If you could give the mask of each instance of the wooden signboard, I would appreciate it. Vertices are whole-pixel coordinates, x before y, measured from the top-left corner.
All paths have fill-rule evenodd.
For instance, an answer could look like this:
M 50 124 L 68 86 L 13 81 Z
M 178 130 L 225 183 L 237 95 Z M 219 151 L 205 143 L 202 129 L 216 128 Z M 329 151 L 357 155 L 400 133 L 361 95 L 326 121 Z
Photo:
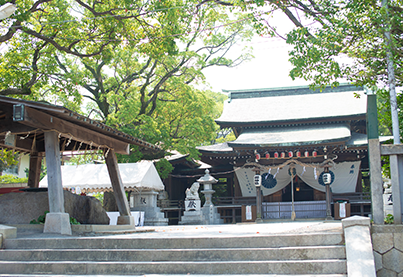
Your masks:
M 256 205 L 242 205 L 242 222 L 255 222 L 256 220 Z

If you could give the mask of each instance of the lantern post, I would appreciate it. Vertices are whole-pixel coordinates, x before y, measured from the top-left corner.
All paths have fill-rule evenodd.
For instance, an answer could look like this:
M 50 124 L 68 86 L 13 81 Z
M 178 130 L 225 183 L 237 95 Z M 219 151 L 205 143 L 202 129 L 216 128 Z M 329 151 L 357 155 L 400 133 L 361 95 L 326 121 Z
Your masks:
M 292 175 L 291 176 L 291 185 L 292 201 L 292 205 L 291 220 L 294 221 L 296 217 L 294 202 L 294 188 L 293 179 L 294 179 Z
M 329 172 L 329 167 L 326 165 L 325 164 L 324 171 L 325 172 L 323 175 L 323 183 L 325 184 L 326 192 L 326 220 L 333 220 L 333 218 L 331 214 L 331 189 L 330 191 L 331 176 Z
M 254 179 L 256 191 L 256 222 L 259 223 L 263 222 L 262 217 L 262 203 L 261 184 L 261 180 L 260 169 L 256 168 L 252 171 L 255 171 L 255 175 Z
M 296 218 L 296 215 L 294 201 L 294 182 L 293 184 L 294 178 L 294 171 L 295 167 L 291 166 L 290 165 L 289 171 L 291 178 L 291 188 L 292 206 L 291 219 L 293 222 Z

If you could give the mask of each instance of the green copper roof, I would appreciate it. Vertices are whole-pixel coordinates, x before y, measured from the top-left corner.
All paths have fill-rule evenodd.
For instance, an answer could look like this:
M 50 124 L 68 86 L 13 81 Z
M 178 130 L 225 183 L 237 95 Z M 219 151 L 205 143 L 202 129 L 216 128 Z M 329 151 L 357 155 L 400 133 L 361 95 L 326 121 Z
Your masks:
M 258 146 L 252 142 L 249 144 L 248 143 L 241 145 L 240 141 L 236 140 L 236 141 L 206 146 L 197 147 L 200 151 L 213 153 L 220 154 L 227 154 L 232 152 L 233 148 L 228 145 L 231 145 L 241 147 L 249 146 L 255 148 L 260 147 L 260 145 Z M 345 144 L 348 148 L 353 147 L 360 147 L 367 146 L 368 143 L 367 136 L 363 134 L 352 132 L 350 138 L 347 138 L 347 140 L 340 138 L 340 140 L 333 138 L 333 140 L 338 142 L 345 141 Z M 393 139 L 393 136 L 380 136 L 379 139 L 381 143 Z M 262 145 L 266 147 L 278 147 L 278 142 L 274 142 L 273 144 L 269 144 L 266 140 Z M 305 145 L 306 141 L 302 144 L 297 144 L 294 146 Z M 289 146 L 293 144 L 289 144 L 282 146 L 285 147 Z M 341 126 L 339 128 L 346 130 Z M 258 129 L 249 129 L 252 130 L 260 130 Z M 318 140 L 313 142 L 318 143 Z M 238 141 L 237 145 L 234 144 Z
M 356 133 L 353 132 L 351 137 L 350 140 L 348 140 L 346 144 L 348 147 L 352 147 L 367 146 L 368 144 L 368 139 L 366 134 Z M 393 136 L 379 136 L 379 140 L 382 144 L 383 143 L 389 140 L 393 139 Z
M 362 88 L 357 88 L 350 85 L 345 85 L 334 89 L 328 88 L 322 92 L 310 90 L 308 87 L 298 87 L 252 90 L 230 91 L 230 99 L 224 103 L 224 109 L 221 117 L 215 121 L 222 126 L 240 126 L 283 123 L 283 124 L 300 123 L 306 121 L 322 122 L 322 121 L 365 118 L 367 101 Z M 360 98 L 355 97 L 356 94 L 361 94 Z
M 350 127 L 348 124 L 341 123 L 337 124 L 306 125 L 286 127 L 262 128 L 246 129 L 235 141 L 227 143 L 228 145 L 235 148 L 240 147 L 275 147 L 294 146 L 313 145 L 336 142 L 347 142 L 351 137 Z
M 198 150 L 208 152 L 226 153 L 229 153 L 233 151 L 233 148 L 228 146 L 228 142 L 223 142 L 225 143 L 221 143 L 212 145 L 202 146 L 196 147 Z

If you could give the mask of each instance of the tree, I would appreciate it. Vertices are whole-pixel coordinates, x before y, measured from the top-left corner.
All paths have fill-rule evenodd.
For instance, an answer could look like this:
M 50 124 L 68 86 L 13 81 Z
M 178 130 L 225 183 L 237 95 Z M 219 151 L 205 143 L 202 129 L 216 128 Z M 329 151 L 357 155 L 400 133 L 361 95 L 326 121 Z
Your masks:
M 12 151 L 8 151 L 5 149 L 0 148 L 0 176 L 2 172 L 2 171 L 14 165 L 18 164 L 18 155 Z
M 399 144 L 401 135 L 400 121 L 401 97 L 396 95 L 395 87 L 403 86 L 403 23 L 402 18 L 403 2 L 399 0 L 366 1 L 335 1 L 321 0 L 306 8 L 304 12 L 307 19 L 312 21 L 310 26 L 300 27 L 289 33 L 286 41 L 294 46 L 294 50 L 290 54 L 290 60 L 294 66 L 290 74 L 293 78 L 300 77 L 313 82 L 311 86 L 322 88 L 329 84 L 337 87 L 341 78 L 360 86 L 367 86 L 378 93 L 380 101 L 379 117 L 383 128 L 381 131 L 389 130 L 394 135 L 394 143 Z
M 18 2 L 16 13 L 9 18 L 2 20 L 2 24 L 8 27 L 5 33 L 0 36 L 0 42 L 9 49 L 1 58 L 2 64 L 2 85 L 0 89 L 0 95 L 28 95 L 32 93 L 32 89 L 43 86 L 49 83 L 48 73 L 52 71 L 55 65 L 53 57 L 56 53 L 64 53 L 80 57 L 89 57 L 98 55 L 108 47 L 120 43 L 121 39 L 128 36 L 125 29 L 133 21 L 145 23 L 140 11 L 145 7 L 122 1 L 118 3 L 112 1 L 90 2 L 86 3 L 82 1 L 57 1 L 45 0 L 31 1 L 26 0 Z M 132 15 L 133 11 L 137 15 Z
M 50 91 L 59 97 L 70 98 L 74 97 L 76 101 L 80 102 L 80 95 L 77 90 L 74 77 L 68 82 L 58 79 L 59 74 L 65 74 L 58 69 L 58 62 L 55 57 L 59 57 L 64 63 L 66 58 L 71 57 L 85 58 L 100 57 L 107 61 L 111 53 L 119 46 L 123 44 L 143 51 L 148 55 L 152 53 L 156 55 L 163 53 L 173 54 L 177 49 L 175 40 L 187 34 L 193 34 L 194 30 L 201 32 L 200 27 L 204 27 L 204 32 L 211 32 L 214 28 L 215 21 L 209 20 L 205 25 L 202 20 L 199 25 L 193 26 L 203 13 L 211 18 L 215 15 L 218 19 L 223 16 L 214 10 L 212 6 L 201 7 L 197 6 L 197 2 L 192 0 L 177 0 L 129 1 L 118 0 L 114 1 L 83 1 L 79 0 L 67 1 L 42 0 L 32 1 L 24 0 L 19 2 L 17 9 L 13 16 L 2 20 L 2 25 L 7 27 L 5 31 L 0 37 L 0 42 L 6 51 L 0 57 L 1 69 L 0 95 L 30 95 L 34 99 L 40 99 Z M 54 85 L 63 86 L 62 91 L 55 91 Z
M 390 46 L 395 54 L 394 58 L 397 84 L 401 86 L 403 81 L 402 68 L 402 46 L 402 37 L 403 27 L 401 18 L 402 6 L 401 1 L 392 1 L 390 8 L 390 20 L 385 16 L 386 12 L 379 1 L 317 1 L 310 5 L 306 5 L 304 14 L 309 25 L 298 27 L 287 35 L 287 42 L 294 45 L 294 49 L 290 54 L 290 60 L 294 67 L 290 74 L 293 78 L 298 77 L 312 81 L 314 86 L 323 87 L 329 84 L 338 85 L 338 80 L 342 78 L 358 85 L 377 86 L 383 86 L 387 83 L 386 46 L 384 36 L 385 29 L 390 25 L 392 32 L 393 42 Z
M 294 67 L 290 74 L 291 78 L 303 78 L 312 82 L 312 87 L 323 87 L 330 84 L 337 85 L 340 78 L 344 78 L 358 85 L 377 85 L 386 83 L 386 49 L 393 49 L 397 83 L 398 87 L 402 85 L 403 25 L 402 20 L 403 2 L 399 0 L 389 0 L 389 10 L 382 6 L 381 1 L 365 0 L 355 0 L 351 1 L 343 0 L 285 0 L 227 1 L 205 0 L 201 4 L 213 2 L 230 8 L 239 7 L 252 16 L 255 29 L 259 34 L 267 34 L 283 38 L 294 47 L 290 54 L 290 60 Z M 284 35 L 279 33 L 271 17 L 275 11 L 281 11 L 296 27 Z M 386 46 L 384 37 L 385 31 L 390 28 L 392 35 L 392 42 L 390 46 Z
M 194 26 L 193 31 L 177 37 L 171 25 L 165 25 L 163 32 L 174 38 L 168 52 L 166 48 L 159 48 L 158 41 L 138 46 L 126 42 L 116 46 L 98 56 L 90 57 L 73 57 L 62 55 L 54 56 L 58 69 L 48 76 L 58 81 L 53 84 L 54 96 L 68 83 L 86 90 L 84 97 L 91 100 L 90 113 L 105 122 L 125 132 L 153 143 L 159 144 L 164 149 L 174 149 L 184 153 L 190 153 L 192 157 L 197 157 L 195 146 L 212 141 L 216 126 L 213 119 L 219 116 L 217 105 L 211 98 L 215 94 L 211 92 L 207 94 L 194 86 L 203 81 L 203 69 L 212 66 L 221 66 L 232 67 L 250 58 L 249 54 L 241 54 L 230 60 L 225 56 L 238 39 L 249 39 L 252 33 L 246 18 L 241 16 L 234 21 L 234 15 L 220 14 L 218 9 L 204 8 L 197 9 L 192 17 L 183 15 L 181 23 L 186 26 Z M 131 161 L 137 160 L 141 157 L 130 157 Z M 63 103 L 67 98 L 58 98 Z
M 225 56 L 239 38 L 248 39 L 252 35 L 247 16 L 235 14 L 227 14 L 223 8 L 215 4 L 199 5 L 197 1 L 163 0 L 149 1 L 145 4 L 140 1 L 129 2 L 121 1 L 84 2 L 79 1 L 49 1 L 22 2 L 14 17 L 3 22 L 11 27 L 1 40 L 8 48 L 0 58 L 0 69 L 3 73 L 0 85 L 0 94 L 14 94 L 23 95 L 32 100 L 46 100 L 79 112 L 83 95 L 92 101 L 90 113 L 106 123 L 151 142 L 159 144 L 165 149 L 175 149 L 197 155 L 194 146 L 211 140 L 215 127 L 212 116 L 215 112 L 215 103 L 194 85 L 203 81 L 202 69 L 212 66 L 234 66 L 251 57 L 247 54 L 230 59 Z
M 58 58 L 59 67 L 63 71 L 66 82 L 73 79 L 89 93 L 83 95 L 98 105 L 98 114 L 105 120 L 111 112 L 118 112 L 116 103 L 133 94 L 141 95 L 136 99 L 139 103 L 137 115 L 145 114 L 150 116 L 155 111 L 158 100 L 167 101 L 158 96 L 161 92 L 180 90 L 182 85 L 191 85 L 203 81 L 203 69 L 213 66 L 220 66 L 233 67 L 250 58 L 249 54 L 242 54 L 232 60 L 227 58 L 226 55 L 232 46 L 240 39 L 249 39 L 253 33 L 244 22 L 233 24 L 226 29 L 209 30 L 208 25 L 218 21 L 217 15 L 204 14 L 199 17 L 197 24 L 198 26 L 191 35 L 183 35 L 175 41 L 175 45 L 170 53 L 158 50 L 158 45 L 154 48 L 146 49 L 124 45 L 116 47 L 106 57 L 84 58 L 79 60 L 63 62 Z M 83 63 L 83 67 L 77 68 L 77 62 Z

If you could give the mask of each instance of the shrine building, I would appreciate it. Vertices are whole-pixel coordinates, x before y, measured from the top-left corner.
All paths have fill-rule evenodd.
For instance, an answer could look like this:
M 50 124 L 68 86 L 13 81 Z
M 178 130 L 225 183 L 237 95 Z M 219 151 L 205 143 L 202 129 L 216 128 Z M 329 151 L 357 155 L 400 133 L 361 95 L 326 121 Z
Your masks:
M 339 210 L 335 216 L 334 204 L 341 202 L 350 204 L 348 214 L 370 215 L 371 209 L 368 174 L 369 170 L 367 128 L 367 97 L 363 88 L 347 84 L 334 88 L 327 87 L 321 91 L 303 87 L 239 90 L 228 90 L 228 99 L 225 103 L 222 115 L 216 121 L 222 129 L 231 128 L 237 138 L 233 141 L 198 148 L 202 155 L 201 161 L 212 166 L 210 170 L 212 176 L 219 177 L 225 171 L 226 191 L 215 198 L 215 203 L 219 208 L 221 215 L 228 222 L 241 222 L 241 205 L 248 204 L 261 206 L 261 219 L 290 219 L 294 210 L 296 218 L 325 218 L 327 205 L 331 205 L 332 216 L 338 217 Z M 328 195 L 329 199 L 326 203 L 326 169 L 329 174 L 330 189 Z M 255 175 L 261 175 L 261 186 L 255 187 Z M 258 199 L 257 191 L 261 190 L 261 204 Z M 380 137 L 382 143 L 391 137 Z

